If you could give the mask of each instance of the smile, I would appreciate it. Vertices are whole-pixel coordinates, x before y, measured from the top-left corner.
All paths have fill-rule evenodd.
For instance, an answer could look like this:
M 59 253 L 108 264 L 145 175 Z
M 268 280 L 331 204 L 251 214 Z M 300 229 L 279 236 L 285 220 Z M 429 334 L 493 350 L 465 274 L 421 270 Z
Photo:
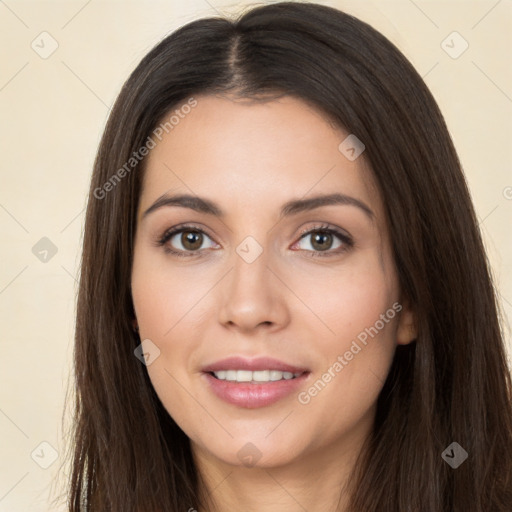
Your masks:
M 258 371 L 240 370 L 227 370 L 223 371 L 211 372 L 217 379 L 238 382 L 250 382 L 254 383 L 273 382 L 283 380 L 290 380 L 298 377 L 304 372 L 291 373 L 293 372 L 286 372 L 275 370 L 262 370 Z

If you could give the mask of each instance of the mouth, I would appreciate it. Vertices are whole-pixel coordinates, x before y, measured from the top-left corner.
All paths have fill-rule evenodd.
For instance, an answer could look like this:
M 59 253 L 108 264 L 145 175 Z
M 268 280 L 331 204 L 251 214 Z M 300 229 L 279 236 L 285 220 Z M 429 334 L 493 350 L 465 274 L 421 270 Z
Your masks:
M 204 379 L 208 388 L 216 397 L 229 404 L 244 408 L 251 409 L 268 406 L 289 396 L 300 388 L 308 378 L 311 373 L 309 369 L 289 364 L 275 359 L 263 357 L 255 359 L 246 359 L 242 357 L 230 357 L 207 366 L 202 369 Z

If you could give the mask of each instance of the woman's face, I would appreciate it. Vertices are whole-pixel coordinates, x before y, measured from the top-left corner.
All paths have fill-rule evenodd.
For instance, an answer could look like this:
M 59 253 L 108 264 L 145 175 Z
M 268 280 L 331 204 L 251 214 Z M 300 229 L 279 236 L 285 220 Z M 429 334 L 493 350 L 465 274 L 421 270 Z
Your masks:
M 147 372 L 164 407 L 191 440 L 194 452 L 201 458 L 225 464 L 268 467 L 314 459 L 319 453 L 347 453 L 371 431 L 376 401 L 388 373 L 396 345 L 410 342 L 414 337 L 412 317 L 401 297 L 382 203 L 370 173 L 358 152 L 363 148 L 342 130 L 333 127 L 321 114 L 292 96 L 261 103 L 200 95 L 195 106 L 176 119 L 149 153 L 138 215 L 132 278 L 133 303 L 143 345 L 148 355 Z M 171 199 L 184 195 L 192 197 L 184 202 Z M 321 197 L 338 197 L 322 204 Z

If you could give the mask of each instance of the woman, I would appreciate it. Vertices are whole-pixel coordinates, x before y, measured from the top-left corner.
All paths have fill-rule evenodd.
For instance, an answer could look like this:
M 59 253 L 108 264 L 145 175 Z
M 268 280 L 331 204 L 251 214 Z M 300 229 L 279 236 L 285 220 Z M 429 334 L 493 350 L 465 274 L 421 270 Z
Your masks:
M 490 273 L 469 193 L 443 117 L 420 76 L 389 41 L 362 21 L 322 5 L 286 2 L 252 9 L 235 22 L 214 17 L 191 22 L 162 41 L 140 63 L 122 89 L 111 114 L 96 158 L 87 212 L 78 303 L 75 360 L 77 394 L 73 462 L 69 506 L 71 511 L 211 511 L 216 510 L 386 512 L 510 511 L 512 507 L 512 425 L 511 382 Z

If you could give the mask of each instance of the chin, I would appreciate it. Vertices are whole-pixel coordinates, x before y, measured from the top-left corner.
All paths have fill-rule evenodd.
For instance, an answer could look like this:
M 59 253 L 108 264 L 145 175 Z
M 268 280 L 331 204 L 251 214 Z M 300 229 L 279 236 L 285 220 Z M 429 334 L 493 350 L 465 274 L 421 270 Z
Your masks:
M 282 443 L 270 442 L 264 438 L 260 440 L 253 438 L 245 438 L 231 439 L 228 443 L 218 444 L 210 448 L 206 445 L 202 444 L 201 452 L 207 451 L 206 458 L 214 458 L 229 466 L 234 466 L 240 468 L 253 468 L 268 469 L 288 465 L 298 458 L 300 454 L 295 443 L 291 443 L 288 445 Z

